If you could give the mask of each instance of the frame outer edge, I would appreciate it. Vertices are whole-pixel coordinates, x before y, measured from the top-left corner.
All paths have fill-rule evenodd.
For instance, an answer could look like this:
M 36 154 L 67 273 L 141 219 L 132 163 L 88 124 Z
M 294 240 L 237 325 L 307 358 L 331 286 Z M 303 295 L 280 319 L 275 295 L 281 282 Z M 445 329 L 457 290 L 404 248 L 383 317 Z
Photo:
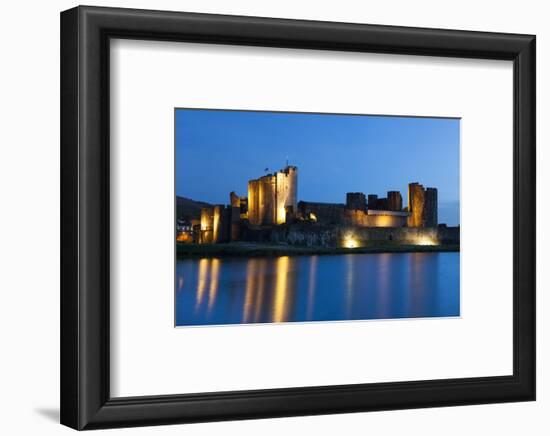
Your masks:
M 533 36 L 306 21 L 92 7 L 83 6 L 61 13 L 61 252 L 61 423 L 76 429 L 82 429 L 256 418 L 515 401 L 534 399 L 535 381 L 535 319 L 535 252 L 535 195 L 535 45 Z M 162 396 L 109 399 L 109 202 L 108 131 L 109 123 L 108 46 L 106 42 L 110 35 L 128 38 L 302 48 L 341 50 L 515 60 L 514 75 L 515 170 L 514 237 L 514 271 L 520 272 L 514 279 L 514 377 L 505 377 L 397 383 L 392 384 L 389 391 L 379 386 L 321 386 L 316 389 L 292 388 L 288 390 L 252 391 L 187 395 L 168 398 Z
M 61 223 L 60 233 L 61 261 L 60 282 L 61 286 L 60 303 L 60 422 L 72 428 L 79 428 L 79 393 L 79 337 L 78 264 L 78 122 L 79 83 L 78 76 L 78 10 L 74 8 L 61 13 L 60 18 L 61 35 L 60 46 L 60 161 L 61 175 L 60 173 Z
M 108 134 L 109 118 L 108 79 L 108 46 L 103 27 L 94 18 L 89 7 L 78 7 L 79 93 L 79 154 L 78 163 L 79 173 L 79 202 L 78 206 L 79 226 L 79 249 L 78 254 L 79 276 L 79 387 L 80 387 L 78 429 L 87 429 L 109 398 L 109 185 L 109 159 Z
M 517 275 L 514 279 L 517 295 L 514 310 L 518 325 L 514 329 L 517 350 L 515 351 L 517 368 L 517 374 L 526 400 L 536 400 L 536 37 L 532 35 L 518 54 L 515 67 L 517 78 L 517 95 L 516 113 L 517 132 L 516 136 L 517 146 L 516 165 L 518 176 L 516 191 L 517 225 L 515 242 L 518 259 L 516 271 Z

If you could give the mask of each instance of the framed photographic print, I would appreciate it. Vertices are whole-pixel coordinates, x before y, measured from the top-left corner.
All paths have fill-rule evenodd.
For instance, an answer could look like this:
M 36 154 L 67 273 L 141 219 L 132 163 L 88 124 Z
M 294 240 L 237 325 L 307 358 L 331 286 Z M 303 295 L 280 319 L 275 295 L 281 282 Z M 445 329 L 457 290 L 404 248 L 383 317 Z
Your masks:
M 535 36 L 92 7 L 78 7 L 61 13 L 61 279 L 61 423 L 82 429 L 535 400 Z
M 460 316 L 459 137 L 460 119 L 337 114 L 244 111 L 177 108 L 175 114 L 176 162 L 176 326 L 384 319 Z M 392 189 L 383 194 L 348 191 L 364 185 L 381 193 L 388 184 Z M 415 177 L 436 182 L 438 189 L 410 181 Z M 265 162 L 281 163 L 279 168 L 270 169 Z M 401 192 L 394 187 L 406 189 L 406 206 Z

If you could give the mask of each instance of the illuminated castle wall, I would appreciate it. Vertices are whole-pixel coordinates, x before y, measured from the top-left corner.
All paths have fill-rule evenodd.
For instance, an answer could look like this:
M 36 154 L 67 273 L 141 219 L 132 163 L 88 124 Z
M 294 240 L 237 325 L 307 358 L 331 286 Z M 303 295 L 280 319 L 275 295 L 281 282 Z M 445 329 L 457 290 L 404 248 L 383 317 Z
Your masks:
M 438 224 L 438 215 L 437 211 L 438 205 L 437 192 L 437 188 L 424 188 L 420 183 L 410 183 L 408 189 L 408 207 L 409 217 L 407 223 L 407 227 L 436 227 Z
M 309 217 L 319 224 L 328 225 L 343 225 L 361 227 L 406 227 L 409 213 L 401 210 L 397 211 L 365 208 L 361 207 L 361 203 L 357 204 L 354 200 L 349 197 L 347 204 L 329 203 L 322 203 L 299 201 L 298 208 L 300 216 Z
M 279 171 L 274 174 L 269 174 L 254 180 L 248 181 L 248 219 L 250 223 L 254 225 L 263 225 L 284 224 L 287 220 L 287 214 L 294 215 L 297 211 L 297 167 L 293 166 L 287 166 L 283 170 Z
M 287 165 L 283 170 L 248 181 L 248 196 L 240 196 L 231 191 L 228 205 L 214 205 L 202 208 L 200 220 L 200 230 L 195 231 L 192 240 L 201 243 L 220 243 L 233 241 L 246 240 L 255 232 L 274 232 L 276 227 L 283 224 L 300 226 L 305 224 L 313 231 L 324 226 L 336 228 L 346 227 L 353 228 L 418 228 L 435 229 L 438 225 L 438 194 L 436 188 L 424 188 L 420 183 L 411 183 L 408 187 L 408 206 L 404 208 L 401 194 L 397 191 L 388 191 L 386 197 L 380 198 L 374 194 L 365 195 L 361 192 L 350 192 L 346 194 L 346 203 L 325 203 L 297 201 L 297 185 L 298 171 L 297 167 Z
M 239 207 L 219 205 L 202 208 L 201 210 L 199 243 L 218 243 L 238 240 L 240 235 L 240 211 Z
M 221 222 L 223 206 L 218 205 L 218 206 L 207 207 L 201 209 L 200 228 L 201 233 L 200 238 L 200 243 L 211 243 L 216 242 L 220 239 L 221 231 Z

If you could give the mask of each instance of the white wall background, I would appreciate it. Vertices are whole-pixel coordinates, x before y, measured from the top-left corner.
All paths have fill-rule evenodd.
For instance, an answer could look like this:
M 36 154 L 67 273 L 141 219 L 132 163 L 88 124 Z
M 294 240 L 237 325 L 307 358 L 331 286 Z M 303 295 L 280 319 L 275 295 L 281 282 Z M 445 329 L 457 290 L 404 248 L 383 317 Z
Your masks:
M 0 365 L 0 433 L 9 435 L 28 434 L 69 434 L 70 430 L 58 425 L 59 343 L 59 12 L 76 4 L 69 1 L 56 0 L 48 2 L 32 1 L 4 4 L 0 18 L 1 45 L 0 94 L 1 127 L 0 132 L 0 195 L 2 207 L 0 215 L 0 291 L 3 298 L 0 307 L 1 354 Z M 545 79 L 550 76 L 550 15 L 542 1 L 464 1 L 459 2 L 421 1 L 368 2 L 304 0 L 271 0 L 262 2 L 247 0 L 115 1 L 104 1 L 87 4 L 158 9 L 417 26 L 527 33 L 537 34 L 538 120 L 538 401 L 533 403 L 505 404 L 264 420 L 117 430 L 109 431 L 130 434 L 249 435 L 310 434 L 331 435 L 336 433 L 357 434 L 460 435 L 464 434 L 535 435 L 549 434 L 550 382 L 543 369 L 550 351 L 546 335 L 550 328 L 543 316 L 550 308 L 544 293 L 550 274 L 543 269 L 549 255 L 544 247 L 550 243 L 550 231 L 543 226 L 550 212 L 544 202 L 550 182 L 550 173 L 544 169 L 550 162 L 545 146 L 550 138 L 550 89 Z

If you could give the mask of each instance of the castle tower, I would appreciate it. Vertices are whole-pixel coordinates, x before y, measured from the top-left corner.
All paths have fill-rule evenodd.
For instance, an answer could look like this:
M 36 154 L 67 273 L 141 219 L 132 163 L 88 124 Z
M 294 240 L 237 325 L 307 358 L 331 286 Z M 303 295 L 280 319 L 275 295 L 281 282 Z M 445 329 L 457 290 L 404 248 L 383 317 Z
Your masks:
M 232 241 L 236 241 L 239 239 L 240 231 L 241 207 L 241 199 L 233 190 L 230 194 L 230 206 L 228 207 L 229 213 L 229 217 L 228 217 L 230 229 L 229 230 L 229 239 Z
M 407 223 L 407 227 L 437 227 L 438 223 L 438 196 L 436 188 L 424 188 L 423 186 L 417 183 L 409 183 L 408 198 L 408 207 L 409 215 Z
M 293 166 L 286 166 L 283 170 L 276 173 L 276 223 L 281 224 L 286 223 L 288 215 L 293 216 L 297 213 L 297 167 Z
M 377 206 L 378 196 L 375 194 L 369 194 L 368 197 L 368 208 L 373 210 L 377 208 Z
M 365 194 L 360 192 L 350 192 L 346 194 L 346 209 L 365 211 L 367 206 L 367 200 Z
M 264 225 L 273 225 L 276 221 L 276 176 L 270 174 L 254 180 L 249 181 L 248 191 L 249 197 L 249 220 L 251 224 Z
M 297 167 L 293 166 L 287 166 L 282 170 L 275 173 L 266 175 L 254 180 L 250 180 L 248 184 L 248 219 L 251 224 L 260 225 L 265 225 L 282 224 L 286 222 L 287 214 L 296 214 L 297 210 Z
M 436 188 L 426 188 L 425 195 L 424 221 L 425 227 L 437 227 L 438 223 L 438 196 Z
M 401 211 L 403 206 L 402 205 L 402 197 L 400 192 L 398 191 L 388 191 L 387 195 L 388 201 L 388 210 L 393 211 Z
M 407 222 L 407 227 L 424 227 L 424 216 L 425 192 L 423 186 L 416 182 L 414 183 L 410 183 L 408 187 L 408 206 L 409 216 Z
M 230 209 L 229 209 L 222 205 L 216 205 L 212 206 L 201 208 L 200 232 L 201 231 L 200 243 L 217 243 L 225 241 L 228 237 L 227 232 L 227 226 L 223 225 L 227 222 L 227 214 Z
M 230 203 L 231 207 L 239 207 L 240 209 L 240 197 L 233 191 L 231 191 L 230 194 Z

